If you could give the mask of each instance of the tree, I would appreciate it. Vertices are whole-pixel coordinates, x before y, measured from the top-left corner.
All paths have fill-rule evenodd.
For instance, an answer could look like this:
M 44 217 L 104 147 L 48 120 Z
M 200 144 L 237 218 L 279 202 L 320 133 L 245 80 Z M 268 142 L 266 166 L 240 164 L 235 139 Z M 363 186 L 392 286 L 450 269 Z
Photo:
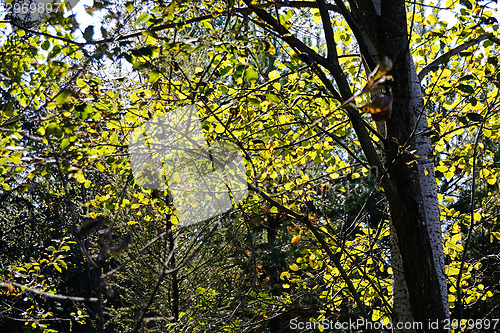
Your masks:
M 63 234 L 72 234 L 82 251 L 74 263 L 89 276 L 84 289 L 89 292 L 88 305 L 66 316 L 81 322 L 86 313 L 98 319 L 88 319 L 97 330 L 160 330 L 166 320 L 171 330 L 236 331 L 267 328 L 271 333 L 287 328 L 290 318 L 344 320 L 361 317 L 382 323 L 415 321 L 425 324 L 438 320 L 441 332 L 450 316 L 448 301 L 454 318 L 464 318 L 463 307 L 488 304 L 494 286 L 470 283 L 472 276 L 488 276 L 493 273 L 480 267 L 492 257 L 480 258 L 484 250 L 468 251 L 472 237 L 500 238 L 493 224 L 495 208 L 476 210 L 476 185 L 480 138 L 497 139 L 498 71 L 494 63 L 498 53 L 497 25 L 487 3 L 446 1 L 445 6 L 389 1 L 243 1 L 149 3 L 145 6 L 131 2 L 115 5 L 97 2 L 87 12 L 101 11 L 105 21 L 81 29 L 74 17 L 53 13 L 48 22 L 27 26 L 13 19 L 0 23 L 14 32 L 4 38 L 1 74 L 3 99 L 0 126 L 2 131 L 1 172 L 6 209 L 20 216 L 19 200 L 31 200 L 33 213 L 56 204 L 67 218 L 56 218 Z M 170 191 L 147 191 L 134 179 L 126 149 L 130 132 L 156 117 L 188 104 L 196 105 L 208 143 L 227 141 L 243 151 L 250 195 L 236 210 L 206 224 L 179 229 Z M 62 254 L 43 261 L 61 274 L 58 284 L 27 285 L 32 277 L 43 280 L 41 273 L 25 263 L 7 262 L 10 270 L 1 274 L 12 304 L 24 294 L 14 286 L 61 289 L 70 296 L 80 294 L 59 265 Z M 480 175 L 497 199 L 495 153 L 486 150 Z M 445 8 L 458 9 L 451 29 L 437 14 Z M 34 248 L 42 254 L 50 244 L 23 243 L 22 252 Z M 26 229 L 47 239 L 64 237 L 38 228 Z M 471 205 L 452 198 L 455 192 L 464 196 L 470 189 Z M 47 192 L 33 192 L 30 178 L 47 187 Z M 111 249 L 122 246 L 129 248 L 118 256 L 110 256 Z M 450 135 L 473 141 L 464 147 Z M 6 217 L 2 222 L 9 231 L 16 228 Z M 17 283 L 12 281 L 22 269 L 28 270 Z M 30 319 L 39 325 L 46 318 L 34 315 Z M 44 314 L 51 308 L 34 301 Z M 474 56 L 471 47 L 489 54 Z M 457 177 L 456 169 L 472 181 Z M 374 123 L 361 113 L 372 113 Z M 93 228 L 81 232 L 88 221 Z M 69 251 L 65 244 L 55 252 Z M 218 250 L 227 248 L 228 258 Z

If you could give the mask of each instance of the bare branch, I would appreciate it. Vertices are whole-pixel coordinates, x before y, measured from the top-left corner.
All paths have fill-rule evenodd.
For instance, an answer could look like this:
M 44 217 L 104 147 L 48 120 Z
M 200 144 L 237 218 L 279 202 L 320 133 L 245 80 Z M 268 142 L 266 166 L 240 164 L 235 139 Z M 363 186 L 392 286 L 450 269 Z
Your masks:
M 420 81 L 432 70 L 437 67 L 442 63 L 447 62 L 452 56 L 456 55 L 461 52 L 472 46 L 477 44 L 486 39 L 488 39 L 497 44 L 500 45 L 500 39 L 494 36 L 493 33 L 484 33 L 478 37 L 464 43 L 445 53 L 440 56 L 426 66 L 418 73 L 418 77 Z
M 151 305 L 165 275 L 169 274 L 169 270 L 167 270 L 168 265 L 171 261 L 173 257 L 175 250 L 176 246 L 174 246 L 163 263 L 159 273 L 157 281 L 152 291 L 137 320 L 132 331 L 133 332 L 137 332 L 141 325 L 143 321 L 145 315 L 147 311 Z
M 0 23 L 10 23 L 18 28 L 30 33 L 37 35 L 41 35 L 50 38 L 60 40 L 69 44 L 73 44 L 82 47 L 88 45 L 96 45 L 120 41 L 140 36 L 147 31 L 151 31 L 155 32 L 177 27 L 181 27 L 189 24 L 211 19 L 215 17 L 210 14 L 197 17 L 193 18 L 185 21 L 173 23 L 169 23 L 156 26 L 149 29 L 146 29 L 124 35 L 119 35 L 114 37 L 106 38 L 98 40 L 86 42 L 79 42 L 66 38 L 62 37 L 39 31 L 32 30 L 25 27 L 19 25 L 14 22 L 8 21 L 0 21 Z
M 317 2 L 305 1 L 286 1 L 284 2 L 280 2 L 276 3 L 277 7 L 279 8 L 283 7 L 302 8 L 318 8 L 318 4 Z M 326 4 L 328 10 L 339 12 L 341 11 L 341 8 L 338 6 L 330 4 Z M 274 4 L 270 3 L 265 3 L 267 4 L 259 5 L 256 7 L 263 8 L 268 7 Z
M 55 294 L 36 289 L 34 289 L 18 283 L 12 282 L 4 283 L 6 282 L 0 282 L 0 287 L 11 288 L 14 286 L 18 288 L 20 288 L 24 291 L 29 291 L 36 294 L 46 297 L 62 300 L 67 300 L 81 302 L 96 302 L 98 298 L 92 297 L 84 297 L 70 296 L 58 294 Z

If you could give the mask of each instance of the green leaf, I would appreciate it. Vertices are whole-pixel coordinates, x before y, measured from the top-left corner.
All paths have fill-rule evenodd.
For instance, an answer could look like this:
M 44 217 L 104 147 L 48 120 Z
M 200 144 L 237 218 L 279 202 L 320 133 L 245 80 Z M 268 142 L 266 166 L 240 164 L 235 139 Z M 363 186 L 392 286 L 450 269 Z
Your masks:
M 64 138 L 61 143 L 61 149 L 65 149 L 68 145 L 69 147 L 70 142 L 68 138 Z
M 85 81 L 82 79 L 77 79 L 76 82 L 77 86 L 81 88 L 82 87 L 86 86 L 87 85 Z
M 133 2 L 128 2 L 126 3 L 126 7 L 125 7 L 127 12 L 130 13 L 135 9 L 133 5 Z
M 137 49 L 131 51 L 134 56 L 139 57 L 147 57 L 152 56 L 154 48 L 153 46 L 146 46 L 148 47 L 144 47 Z
M 258 78 L 258 73 L 256 70 L 251 67 L 250 67 L 245 70 L 244 79 L 247 81 L 256 81 Z
M 59 106 L 65 103 L 69 98 L 72 92 L 68 89 L 62 89 L 59 93 L 54 99 L 57 104 Z
M 46 127 L 45 132 L 50 135 L 51 135 L 55 134 L 59 127 L 59 124 L 56 122 L 50 122 Z
M 97 162 L 96 164 L 96 168 L 99 170 L 97 171 L 104 172 L 105 168 L 105 167 L 101 162 Z
M 149 83 L 154 84 L 160 77 L 161 73 L 160 73 L 156 71 L 151 71 L 149 74 Z
M 462 91 L 467 94 L 472 94 L 474 93 L 474 89 L 469 85 L 460 84 L 457 86 L 457 90 L 458 89 Z
M 138 18 L 135 23 L 137 25 L 145 21 L 149 18 L 149 14 L 143 13 L 145 14 L 141 14 Z

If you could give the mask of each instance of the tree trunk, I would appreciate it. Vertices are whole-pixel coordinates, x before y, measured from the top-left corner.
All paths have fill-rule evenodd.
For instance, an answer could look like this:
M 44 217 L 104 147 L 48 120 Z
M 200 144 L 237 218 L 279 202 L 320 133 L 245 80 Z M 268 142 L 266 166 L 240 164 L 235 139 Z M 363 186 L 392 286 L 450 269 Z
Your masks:
M 396 188 L 396 194 L 387 197 L 395 234 L 393 240 L 397 239 L 398 249 L 402 260 L 404 275 L 413 317 L 417 321 L 423 323 L 424 331 L 428 331 L 429 320 L 434 321 L 449 318 L 439 215 L 432 149 L 429 137 L 424 134 L 428 128 L 427 119 L 423 111 L 423 102 L 419 83 L 409 49 L 405 3 L 401 1 L 383 0 L 378 11 L 374 2 L 368 0 L 361 1 L 351 1 L 353 15 L 363 34 L 368 37 L 366 44 L 371 48 L 376 49 L 375 57 L 387 56 L 393 61 L 394 95 L 392 118 L 387 121 L 386 166 L 390 180 Z M 397 263 L 397 249 L 393 247 L 393 262 Z M 395 300 L 404 301 L 404 294 L 395 295 Z M 398 286 L 397 293 L 404 293 L 404 286 Z M 396 314 L 404 318 L 408 315 Z
M 393 68 L 391 73 L 394 79 L 392 118 L 386 122 L 387 136 L 384 145 L 386 174 L 380 179 L 385 192 L 401 258 L 411 311 L 414 320 L 421 323 L 423 332 L 437 332 L 428 325 L 430 321 L 440 323 L 440 331 L 444 331 L 443 323 L 449 316 L 444 270 L 438 205 L 431 142 L 425 135 L 428 124 L 423 109 L 423 103 L 415 68 L 410 54 L 405 2 L 393 0 L 376 1 L 372 0 L 349 0 L 349 11 L 341 0 L 335 0 L 337 10 L 343 15 L 356 37 L 363 57 L 371 70 L 374 66 L 374 59 L 386 56 L 392 60 Z M 305 63 L 311 66 L 333 96 L 342 101 L 348 100 L 352 95 L 350 86 L 338 61 L 337 46 L 334 40 L 334 34 L 325 0 L 316 0 L 323 24 L 328 53 L 326 59 L 299 40 L 266 11 L 253 5 L 252 1 L 244 0 L 248 7 L 264 21 L 287 43 L 293 47 Z M 372 167 L 383 168 L 362 121 L 356 110 L 346 105 L 350 119 L 366 158 Z M 322 67 L 329 71 L 336 83 L 336 88 L 318 66 Z M 356 291 L 353 286 L 350 290 L 356 296 Z M 314 232 L 314 226 L 307 226 Z
M 389 221 L 390 227 L 390 244 L 392 275 L 392 282 L 393 280 L 392 289 L 393 294 L 392 297 L 393 302 L 392 304 L 393 322 L 413 322 L 413 319 L 409 297 L 408 290 L 405 279 L 403 264 L 396 234 L 392 221 Z M 402 332 L 411 333 L 415 330 L 400 330 L 394 329 L 393 332 Z

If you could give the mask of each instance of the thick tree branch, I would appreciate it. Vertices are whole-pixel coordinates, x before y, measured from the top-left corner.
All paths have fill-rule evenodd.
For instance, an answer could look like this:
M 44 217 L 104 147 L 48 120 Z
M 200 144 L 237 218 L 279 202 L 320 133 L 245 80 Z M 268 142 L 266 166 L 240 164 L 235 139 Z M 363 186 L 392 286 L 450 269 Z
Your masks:
M 470 47 L 477 44 L 486 39 L 488 39 L 497 44 L 500 45 L 500 39 L 494 36 L 493 33 L 484 33 L 478 37 L 464 43 L 445 53 L 440 56 L 426 66 L 418 73 L 418 77 L 421 82 L 425 76 L 431 71 L 436 68 L 441 64 L 447 62 L 452 56 L 456 55 Z
M 244 0 L 250 10 L 254 12 L 257 16 L 269 25 L 275 31 L 279 34 L 279 37 L 293 48 L 306 55 L 313 61 L 319 64 L 327 69 L 333 73 L 334 69 L 332 65 L 328 60 L 317 53 L 301 41 L 296 37 L 276 20 L 273 16 L 266 11 L 262 9 L 257 6 L 253 5 L 251 0 Z
M 318 8 L 318 4 L 317 2 L 305 1 L 281 1 L 276 3 L 276 6 L 279 8 L 283 7 L 302 8 Z M 339 12 L 341 11 L 341 7 L 336 5 L 328 4 L 326 4 L 327 8 L 332 11 Z M 274 4 L 271 3 L 265 3 L 267 4 L 257 5 L 257 7 L 261 8 L 265 8 L 270 6 Z
M 330 60 L 337 56 L 336 44 L 334 38 L 334 33 L 328 9 L 325 0 L 317 0 L 318 7 L 322 21 L 328 53 L 327 59 Z
M 321 65 L 331 72 L 340 90 L 341 99 L 346 100 L 352 96 L 349 84 L 336 58 L 327 59 L 321 56 L 298 39 L 282 26 L 267 12 L 253 5 L 251 0 L 243 0 L 247 5 L 256 15 L 267 23 L 276 31 L 281 34 L 278 36 L 292 47 L 297 49 L 301 52 L 305 53 L 309 59 L 302 59 L 307 63 L 308 60 L 310 65 L 315 65 L 309 62 L 311 60 Z M 364 153 L 370 165 L 378 170 L 385 170 L 376 151 L 359 112 L 354 108 L 350 107 L 346 107 L 349 118 L 352 124 Z M 387 197 L 399 202 L 399 197 L 393 184 L 384 172 L 379 172 L 380 176 L 378 180 L 382 182 Z M 338 94 L 334 89 L 332 83 L 323 75 L 318 76 L 333 95 Z
M 335 0 L 335 2 L 339 8 L 338 12 L 342 15 L 351 29 L 358 43 L 358 45 L 361 54 L 365 60 L 368 67 L 371 72 L 376 66 L 376 62 L 372 54 L 369 50 L 368 46 L 358 25 L 355 21 L 350 12 L 345 6 L 343 2 L 339 0 Z

